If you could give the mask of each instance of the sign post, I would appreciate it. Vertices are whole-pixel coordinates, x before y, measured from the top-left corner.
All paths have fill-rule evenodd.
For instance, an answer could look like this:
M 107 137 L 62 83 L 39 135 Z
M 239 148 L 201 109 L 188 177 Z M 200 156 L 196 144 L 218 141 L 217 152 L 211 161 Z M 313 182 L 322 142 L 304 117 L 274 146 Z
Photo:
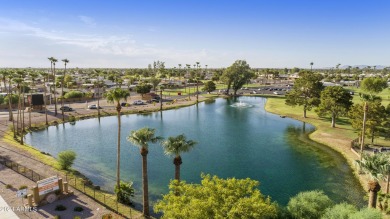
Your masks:
M 19 190 L 16 192 L 16 196 L 19 197 L 21 197 L 22 201 L 22 206 L 24 206 L 24 200 L 23 200 L 25 195 L 27 195 L 27 189 L 26 188 L 24 189 Z

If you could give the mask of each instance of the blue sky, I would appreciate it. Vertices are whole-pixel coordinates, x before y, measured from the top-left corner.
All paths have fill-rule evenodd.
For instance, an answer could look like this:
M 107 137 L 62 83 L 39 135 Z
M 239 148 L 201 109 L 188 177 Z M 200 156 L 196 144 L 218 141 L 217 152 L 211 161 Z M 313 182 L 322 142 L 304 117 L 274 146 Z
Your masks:
M 357 0 L 307 0 L 229 1 L 225 0 L 193 1 L 166 0 L 132 1 L 119 0 L 115 1 L 70 0 L 66 1 L 27 0 L 23 1 L 1 1 L 0 14 L 0 67 L 46 67 L 51 66 L 47 58 L 52 56 L 60 60 L 66 58 L 70 60 L 69 67 L 98 67 L 125 68 L 146 67 L 155 60 L 165 61 L 167 67 L 199 62 L 210 67 L 225 67 L 231 65 L 236 59 L 245 59 L 252 67 L 271 68 L 297 67 L 310 68 L 309 62 L 314 62 L 314 67 L 332 67 L 339 63 L 343 65 L 390 65 L 390 1 L 382 0 L 361 1 Z

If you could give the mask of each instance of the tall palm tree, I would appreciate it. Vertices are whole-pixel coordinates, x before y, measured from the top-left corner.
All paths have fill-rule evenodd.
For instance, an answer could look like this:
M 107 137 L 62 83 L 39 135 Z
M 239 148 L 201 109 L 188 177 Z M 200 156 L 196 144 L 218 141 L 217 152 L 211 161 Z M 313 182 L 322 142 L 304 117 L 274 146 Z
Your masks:
M 149 217 L 149 210 L 148 187 L 148 183 L 147 166 L 148 142 L 155 143 L 162 140 L 162 137 L 158 136 L 155 136 L 155 129 L 147 128 L 149 127 L 145 127 L 135 131 L 131 131 L 130 135 L 127 138 L 127 140 L 136 146 L 140 147 L 140 153 L 142 157 L 142 173 L 143 195 L 143 214 L 145 217 Z
M 62 108 L 64 105 L 64 101 L 63 103 L 64 97 L 64 93 L 63 89 L 64 85 L 64 81 L 66 72 L 66 67 L 68 62 L 69 64 L 69 60 L 67 59 L 63 59 L 62 61 L 64 62 L 64 66 L 65 66 L 62 79 L 61 86 L 61 104 Z M 62 110 L 62 120 L 64 123 L 64 110 Z
M 179 70 L 179 82 L 181 79 L 181 70 L 182 64 L 178 64 Z
M 312 68 L 314 63 L 312 62 L 310 62 L 311 70 L 312 73 Z
M 16 83 L 16 87 L 18 91 L 18 106 L 17 115 L 16 128 L 18 135 L 21 129 L 19 128 L 19 124 L 21 120 L 20 112 L 21 108 L 21 90 L 23 79 L 19 77 L 15 78 L 12 80 Z M 23 134 L 21 134 L 22 138 L 21 136 L 21 144 L 23 144 Z
M 182 163 L 181 155 L 182 153 L 190 151 L 197 143 L 197 142 L 191 140 L 187 140 L 185 135 L 183 134 L 182 134 L 175 137 L 168 137 L 168 139 L 162 142 L 162 146 L 163 146 L 165 154 L 169 156 L 174 156 L 173 164 L 175 165 L 175 179 L 179 181 L 180 181 L 180 166 Z
M 54 90 L 54 96 L 55 112 L 55 116 L 57 116 L 57 105 L 56 90 L 56 86 L 55 77 L 56 79 L 55 67 L 56 63 L 58 60 L 54 58 L 53 61 L 53 74 Z
M 100 120 L 100 82 L 99 80 L 102 73 L 102 71 L 98 69 L 95 69 L 93 72 L 92 76 L 96 76 L 97 80 L 97 83 L 96 84 L 98 96 L 97 97 L 97 103 L 98 117 Z
M 46 78 L 48 77 L 48 73 L 44 72 L 40 72 L 39 74 L 43 77 L 44 85 L 44 99 L 45 115 L 45 124 L 48 125 L 48 119 L 47 108 L 47 104 L 46 99 L 47 101 L 46 86 Z
M 198 96 L 199 92 L 198 87 L 198 82 L 200 74 L 200 62 L 196 62 L 196 66 L 198 71 L 196 79 L 196 103 L 198 103 Z
M 11 118 L 13 125 L 13 136 L 15 140 L 16 138 L 16 133 L 15 131 L 16 129 L 14 117 L 12 111 L 12 82 L 15 75 L 14 76 L 14 71 L 13 71 L 9 72 L 9 73 L 7 77 L 8 77 L 8 83 L 9 81 L 8 85 L 9 95 L 10 93 L 8 100 L 9 108 L 12 119 Z
M 128 91 L 120 89 L 121 88 L 118 88 L 111 90 L 107 93 L 105 95 L 107 102 L 116 104 L 117 116 L 118 122 L 118 126 L 117 145 L 117 188 L 120 188 L 120 142 L 121 124 L 121 116 L 120 118 L 121 110 L 120 100 L 124 99 L 126 100 L 129 95 L 130 95 Z
M 6 90 L 7 96 L 12 96 L 12 92 L 11 90 L 7 88 L 7 79 L 11 74 L 12 73 L 8 70 L 4 69 L 0 71 L 0 75 L 4 84 L 4 89 Z M 11 104 L 9 104 L 9 121 L 13 121 L 12 108 Z M 9 83 L 11 83 L 11 79 L 10 78 Z M 9 100 L 11 99 L 10 97 Z
M 51 64 L 51 69 L 53 77 L 54 91 L 54 95 L 55 111 L 55 116 L 57 116 L 57 105 L 56 90 L 55 75 L 55 63 L 59 61 L 55 58 L 53 57 L 49 57 L 51 58 L 47 58 L 50 60 Z
M 29 71 L 29 75 L 31 79 L 31 83 L 30 96 L 31 100 L 30 98 L 30 103 L 29 108 L 30 106 L 29 115 L 29 127 L 31 130 L 31 119 L 32 103 L 32 93 L 33 89 L 32 89 L 35 85 L 35 81 L 38 76 L 38 75 L 35 71 L 31 71 L 30 73 Z
M 375 208 L 376 208 L 377 196 L 378 191 L 380 191 L 381 187 L 378 181 L 379 178 L 383 177 L 383 166 L 387 164 L 389 162 L 384 159 L 378 154 L 371 155 L 365 154 L 361 155 L 363 157 L 361 161 L 359 160 L 356 161 L 358 165 L 362 168 L 362 170 L 369 174 L 371 176 L 371 180 L 368 182 L 369 200 L 368 207 Z

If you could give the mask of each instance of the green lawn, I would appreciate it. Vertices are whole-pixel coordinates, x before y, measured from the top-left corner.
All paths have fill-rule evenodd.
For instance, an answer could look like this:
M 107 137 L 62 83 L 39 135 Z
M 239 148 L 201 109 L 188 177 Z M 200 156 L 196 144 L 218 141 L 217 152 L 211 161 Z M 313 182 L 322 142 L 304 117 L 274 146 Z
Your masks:
M 386 105 L 390 104 L 390 89 L 386 89 L 381 92 L 382 93 L 377 94 L 378 97 L 379 95 L 382 99 L 382 103 L 384 106 L 388 106 Z M 360 88 L 352 87 L 346 87 L 344 88 L 355 92 L 353 101 L 356 102 L 360 102 L 362 101 L 360 97 L 359 98 L 359 93 L 363 92 Z
M 303 107 L 293 107 L 285 105 L 285 98 L 267 98 L 266 110 L 280 115 L 284 115 L 288 117 L 293 118 L 310 123 L 316 127 L 316 131 L 310 136 L 315 140 L 328 145 L 332 145 L 345 144 L 345 146 L 349 146 L 351 140 L 355 139 L 359 136 L 352 128 L 348 118 L 344 117 L 337 119 L 336 124 L 336 128 L 331 128 L 331 122 L 330 118 L 320 118 L 313 110 L 307 112 L 307 118 L 303 118 Z M 390 141 L 381 138 L 377 138 L 374 140 L 374 144 L 379 144 L 385 146 L 390 146 Z

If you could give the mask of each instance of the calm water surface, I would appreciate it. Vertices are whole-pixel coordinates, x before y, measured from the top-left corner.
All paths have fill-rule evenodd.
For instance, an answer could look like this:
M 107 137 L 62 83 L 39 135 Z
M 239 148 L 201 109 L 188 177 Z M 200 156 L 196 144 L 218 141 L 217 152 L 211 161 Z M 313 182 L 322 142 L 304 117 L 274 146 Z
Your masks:
M 281 118 L 264 110 L 266 99 L 253 97 L 241 97 L 237 99 L 219 99 L 194 106 L 173 110 L 142 115 L 122 115 L 121 168 L 121 176 L 123 180 L 133 180 L 137 193 L 136 200 L 141 201 L 141 156 L 138 149 L 125 140 L 131 131 L 147 126 L 156 129 L 157 135 L 165 137 L 178 135 L 184 133 L 188 138 L 198 142 L 195 148 L 182 156 L 181 178 L 187 182 L 200 183 L 200 173 L 206 173 L 223 177 L 250 178 L 260 181 L 260 189 L 263 194 L 269 195 L 272 199 L 283 205 L 287 204 L 289 197 L 293 196 L 302 191 L 318 189 L 322 190 L 336 202 L 346 201 L 360 206 L 364 204 L 362 199 L 364 192 L 356 179 L 352 175 L 351 170 L 342 156 L 329 148 L 311 141 L 307 137 L 307 133 L 313 131 L 313 126 L 288 118 Z M 92 119 L 77 121 L 76 125 L 67 124 L 50 127 L 45 130 L 31 133 L 26 136 L 26 142 L 41 150 L 56 156 L 62 150 L 73 150 L 78 154 L 74 167 L 104 189 L 112 191 L 115 183 L 117 124 L 116 116 L 97 119 Z M 168 191 L 168 183 L 174 176 L 173 158 L 165 156 L 161 147 L 157 144 L 150 145 L 148 159 L 149 187 L 151 199 L 155 200 Z M 248 108 L 232 107 L 231 105 L 240 101 L 253 106 Z

